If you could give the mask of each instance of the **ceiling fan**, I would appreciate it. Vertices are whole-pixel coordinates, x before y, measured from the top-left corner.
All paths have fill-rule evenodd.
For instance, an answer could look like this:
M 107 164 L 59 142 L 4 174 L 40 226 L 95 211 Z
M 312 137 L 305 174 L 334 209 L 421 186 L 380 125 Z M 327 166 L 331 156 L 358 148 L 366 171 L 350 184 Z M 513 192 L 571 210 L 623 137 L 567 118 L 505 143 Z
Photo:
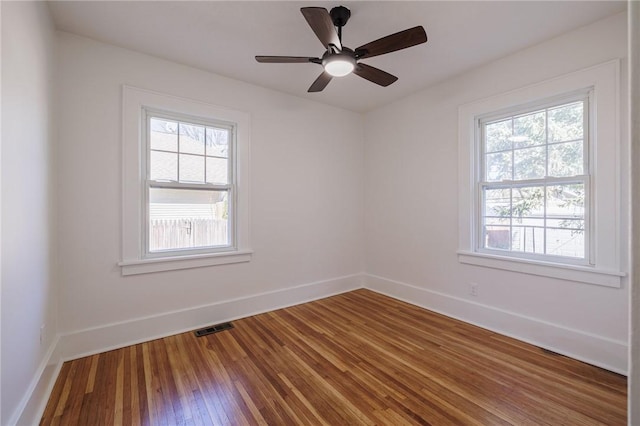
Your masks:
M 309 88 L 307 92 L 321 92 L 334 77 L 341 77 L 353 73 L 372 82 L 385 87 L 395 82 L 397 77 L 379 69 L 360 62 L 360 60 L 396 51 L 427 42 L 427 36 L 423 27 L 419 26 L 395 33 L 363 45 L 353 50 L 342 45 L 342 29 L 346 24 L 351 14 L 350 10 L 343 6 L 333 7 L 329 13 L 325 8 L 317 7 L 302 7 L 301 11 L 307 22 L 318 38 L 326 49 L 321 58 L 315 57 L 280 56 L 255 56 L 256 60 L 261 63 L 313 63 L 322 65 L 324 70 Z

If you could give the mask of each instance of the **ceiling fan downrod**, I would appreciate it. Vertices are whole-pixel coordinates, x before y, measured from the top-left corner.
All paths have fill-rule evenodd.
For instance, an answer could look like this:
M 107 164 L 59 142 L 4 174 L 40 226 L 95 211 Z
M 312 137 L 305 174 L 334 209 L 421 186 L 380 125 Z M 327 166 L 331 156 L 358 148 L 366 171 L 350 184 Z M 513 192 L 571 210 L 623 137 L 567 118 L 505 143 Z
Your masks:
M 337 29 L 338 37 L 342 44 L 342 27 L 346 25 L 351 15 L 351 13 L 349 9 L 343 6 L 338 6 L 333 8 L 332 8 L 330 12 L 330 16 L 334 25 Z

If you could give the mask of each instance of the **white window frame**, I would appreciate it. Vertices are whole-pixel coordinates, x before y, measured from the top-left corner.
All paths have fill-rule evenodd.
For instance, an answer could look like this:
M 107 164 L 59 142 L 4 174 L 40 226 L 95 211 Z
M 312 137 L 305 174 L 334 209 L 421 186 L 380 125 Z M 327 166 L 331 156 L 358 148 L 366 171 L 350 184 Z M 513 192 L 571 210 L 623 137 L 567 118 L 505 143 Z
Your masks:
M 249 117 L 246 113 L 201 102 L 124 85 L 123 90 L 123 132 L 122 139 L 123 169 L 122 181 L 123 199 L 122 228 L 122 259 L 118 264 L 123 275 L 130 275 L 250 261 L 252 252 L 249 247 Z M 197 124 L 222 125 L 233 129 L 233 146 L 229 161 L 233 176 L 229 183 L 230 197 L 230 223 L 232 242 L 229 246 L 152 252 L 148 251 L 148 192 L 150 183 L 147 173 L 149 151 L 147 129 L 147 113 L 157 116 L 181 120 Z M 176 186 L 171 183 L 156 183 L 163 187 Z M 220 185 L 204 185 L 213 189 Z
M 144 258 L 160 258 L 164 257 L 234 251 L 236 247 L 236 222 L 235 218 L 236 206 L 236 185 L 235 160 L 237 124 L 213 119 L 205 119 L 201 117 L 193 117 L 182 114 L 143 107 L 143 131 L 142 138 L 145 144 L 144 148 L 145 156 L 143 173 L 145 177 L 144 200 L 142 204 L 144 209 L 143 216 L 145 220 L 144 233 Z M 230 244 L 222 246 L 188 248 L 158 251 L 153 252 L 149 250 L 150 241 L 149 232 L 150 217 L 149 206 L 149 193 L 151 188 L 206 190 L 222 190 L 228 193 L 229 218 L 228 227 L 228 236 Z M 228 129 L 231 135 L 228 152 L 228 184 L 170 182 L 150 180 L 149 171 L 151 151 L 149 129 L 151 117 L 206 127 L 214 127 Z
M 593 90 L 590 88 L 573 93 L 565 94 L 533 103 L 520 106 L 496 113 L 491 113 L 476 117 L 475 146 L 476 144 L 478 177 L 475 187 L 477 188 L 476 202 L 475 247 L 476 252 L 517 258 L 546 261 L 554 263 L 581 265 L 593 265 L 593 253 L 591 252 L 593 231 L 592 211 L 593 207 L 590 182 L 592 173 L 591 164 L 590 135 L 593 124 Z M 482 195 L 484 186 L 501 186 L 507 188 L 512 188 L 520 186 L 529 187 L 537 185 L 545 187 L 552 184 L 566 184 L 570 183 L 581 183 L 585 189 L 585 215 L 584 219 L 585 245 L 584 258 L 574 258 L 535 253 L 493 249 L 482 245 L 483 231 L 482 211 L 483 207 Z M 485 123 L 498 121 L 502 119 L 575 102 L 582 102 L 584 106 L 583 123 L 583 174 L 578 176 L 563 177 L 555 178 L 547 176 L 541 179 L 509 181 L 505 183 L 484 181 L 486 160 L 484 127 Z M 548 150 L 549 144 L 544 143 Z
M 461 263 L 618 288 L 625 273 L 621 271 L 620 221 L 619 142 L 620 132 L 619 103 L 619 61 L 615 60 L 553 79 L 464 105 L 459 108 L 459 241 L 458 258 Z M 589 216 L 585 218 L 585 225 L 590 227 L 587 260 L 582 263 L 547 257 L 525 256 L 480 249 L 479 224 L 481 203 L 478 187 L 481 175 L 481 147 L 479 143 L 479 122 L 484 118 L 501 114 L 512 115 L 510 111 L 551 102 L 582 92 L 591 92 L 589 106 L 591 121 L 588 127 L 592 130 L 585 147 L 588 151 L 587 162 L 591 176 L 587 181 L 588 188 Z

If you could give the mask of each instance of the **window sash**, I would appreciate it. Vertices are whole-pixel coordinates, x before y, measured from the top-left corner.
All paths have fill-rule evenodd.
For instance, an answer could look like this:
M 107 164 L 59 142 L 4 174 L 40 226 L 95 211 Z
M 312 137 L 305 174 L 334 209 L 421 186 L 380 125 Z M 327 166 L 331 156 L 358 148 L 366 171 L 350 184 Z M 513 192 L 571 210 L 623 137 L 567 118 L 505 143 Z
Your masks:
M 205 119 L 184 114 L 180 114 L 149 108 L 144 108 L 144 130 L 143 139 L 145 142 L 145 155 L 146 159 L 143 174 L 146 180 L 150 180 L 150 154 L 152 150 L 150 142 L 150 122 L 152 118 L 205 127 L 223 129 L 229 132 L 227 159 L 228 166 L 227 173 L 227 182 L 233 184 L 235 181 L 235 161 L 236 139 L 236 124 L 220 120 L 210 119 Z M 213 155 L 201 154 L 197 154 L 185 153 L 181 151 L 178 144 L 178 151 L 168 151 L 157 149 L 152 151 L 192 155 L 205 158 L 225 158 Z M 179 167 L 179 160 L 178 163 L 178 181 L 169 180 L 157 181 L 158 182 L 174 182 L 186 185 L 191 184 L 190 182 L 180 182 Z M 206 160 L 205 162 L 205 182 L 201 183 L 192 183 L 195 185 L 209 185 L 206 181 Z
M 512 118 L 516 118 L 539 111 L 546 111 L 564 105 L 579 102 L 583 102 L 583 174 L 590 175 L 590 136 L 591 110 L 590 105 L 592 101 L 593 91 L 589 90 L 587 91 L 580 91 L 572 94 L 560 96 L 550 100 L 541 102 L 523 107 L 519 107 L 493 114 L 485 115 L 477 118 L 478 133 L 477 136 L 478 155 L 479 159 L 478 176 L 478 182 L 486 181 L 486 156 L 489 154 L 504 152 L 514 152 L 518 150 L 537 147 L 545 147 L 546 152 L 545 175 L 545 179 L 555 178 L 552 176 L 548 176 L 548 147 L 564 143 L 572 142 L 577 140 L 557 141 L 549 142 L 548 135 L 545 135 L 545 143 L 541 144 L 488 152 L 486 150 L 486 125 Z M 548 133 L 548 118 L 545 121 L 545 133 Z
M 234 226 L 233 204 L 229 201 L 228 202 L 227 236 L 228 244 L 210 245 L 193 247 L 173 248 L 161 250 L 151 250 L 150 231 L 151 225 L 150 208 L 147 209 L 147 214 L 145 240 L 145 245 L 148 258 L 153 258 L 180 255 L 189 255 L 207 253 L 213 253 L 224 252 L 236 249 L 235 245 Z M 164 185 L 160 186 L 153 185 L 149 185 L 147 191 L 147 198 L 149 198 L 149 190 L 155 188 L 167 188 L 181 190 L 197 190 L 207 192 L 227 192 L 227 200 L 233 199 L 233 193 L 232 188 L 225 189 L 197 188 L 192 188 L 176 186 L 168 186 Z
M 476 238 L 477 242 L 476 251 L 484 253 L 491 253 L 528 259 L 534 259 L 559 262 L 578 265 L 589 265 L 591 257 L 592 235 L 590 231 L 591 211 L 588 207 L 591 203 L 590 176 L 583 175 L 567 178 L 542 179 L 516 182 L 482 182 L 477 184 L 478 206 L 477 216 L 478 220 L 477 233 Z M 511 232 L 514 227 L 524 227 L 528 225 L 513 225 L 513 219 L 518 217 L 512 214 L 504 217 L 510 222 L 505 225 L 510 231 L 510 249 L 491 248 L 486 246 L 486 219 L 493 217 L 485 214 L 486 205 L 485 194 L 487 190 L 498 189 L 542 188 L 545 199 L 542 204 L 545 209 L 547 188 L 549 187 L 575 184 L 584 186 L 584 215 L 581 219 L 584 223 L 584 249 L 582 257 L 565 256 L 547 253 L 546 241 L 544 253 L 538 253 L 526 251 L 513 250 L 512 245 Z M 546 231 L 555 227 L 546 225 L 549 219 L 545 211 L 544 215 L 538 218 L 529 217 L 529 219 L 541 219 L 545 222 L 543 228 L 546 236 Z

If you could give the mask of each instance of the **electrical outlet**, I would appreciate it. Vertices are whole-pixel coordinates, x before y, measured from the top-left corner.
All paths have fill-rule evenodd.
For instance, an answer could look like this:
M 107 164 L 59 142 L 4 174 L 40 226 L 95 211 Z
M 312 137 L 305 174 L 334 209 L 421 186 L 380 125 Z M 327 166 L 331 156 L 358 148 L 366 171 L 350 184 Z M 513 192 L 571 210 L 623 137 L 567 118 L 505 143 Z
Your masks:
M 45 338 L 46 325 L 44 324 L 42 324 L 40 328 L 40 334 L 39 339 L 41 346 Z
M 470 295 L 474 297 L 477 297 L 478 295 L 478 284 L 476 283 L 470 283 Z

